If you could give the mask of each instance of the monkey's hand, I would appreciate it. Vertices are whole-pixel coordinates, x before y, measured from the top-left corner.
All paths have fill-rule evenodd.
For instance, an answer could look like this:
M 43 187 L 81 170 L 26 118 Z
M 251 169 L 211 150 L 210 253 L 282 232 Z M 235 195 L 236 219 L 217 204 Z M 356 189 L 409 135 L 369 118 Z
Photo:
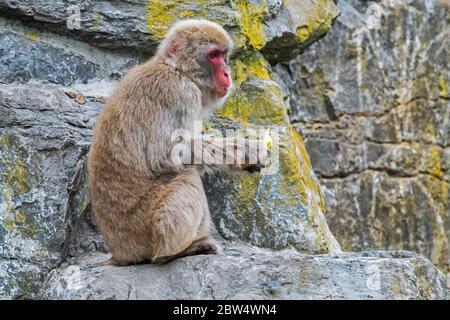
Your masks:
M 251 173 L 258 172 L 268 164 L 269 150 L 266 145 L 263 141 L 253 140 L 248 140 L 246 144 L 245 153 L 245 162 L 240 165 L 240 169 L 246 170 Z
M 245 165 L 241 165 L 241 169 L 249 172 L 250 173 L 260 172 L 265 166 L 260 164 L 252 164 L 248 165 L 244 164 Z
M 203 150 L 196 150 L 199 152 L 203 152 L 203 160 L 208 160 L 203 164 L 209 167 L 215 167 L 224 170 L 245 170 L 251 172 L 256 172 L 265 167 L 268 162 L 269 152 L 265 142 L 261 141 L 235 137 L 227 138 L 216 137 L 212 138 L 206 137 L 208 138 L 203 138 L 201 146 L 202 146 Z

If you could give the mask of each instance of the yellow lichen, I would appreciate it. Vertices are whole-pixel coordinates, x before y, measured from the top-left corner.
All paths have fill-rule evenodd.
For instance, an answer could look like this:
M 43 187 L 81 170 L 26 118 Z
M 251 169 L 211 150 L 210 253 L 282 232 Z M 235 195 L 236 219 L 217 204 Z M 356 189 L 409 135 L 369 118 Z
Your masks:
M 296 146 L 301 154 L 302 171 L 306 173 L 305 176 L 305 182 L 308 187 L 316 194 L 320 194 L 320 200 L 319 205 L 323 212 L 325 208 L 324 198 L 320 186 L 317 181 L 312 178 L 312 166 L 310 161 L 309 156 L 305 147 L 305 143 L 300 135 L 294 128 L 290 127 L 290 131 L 294 139 Z
M 5 207 L 3 222 L 4 227 L 10 232 L 13 232 L 16 222 L 19 223 L 25 224 L 25 228 L 21 228 L 25 235 L 30 236 L 34 235 L 36 229 L 35 224 L 29 222 L 24 215 L 19 212 L 14 213 L 14 198 L 28 191 L 29 187 L 28 183 L 29 179 L 29 175 L 27 167 L 18 142 L 13 140 L 8 135 L 2 135 L 0 138 L 0 168 L 2 168 L 0 175 L 0 196 Z
M 314 6 L 306 6 L 300 2 L 295 5 L 296 6 L 295 10 L 299 11 L 304 10 L 308 10 L 307 19 L 298 27 L 296 31 L 297 37 L 300 42 L 305 45 L 312 41 L 314 39 L 316 39 L 328 31 L 331 26 L 333 19 L 337 13 L 337 8 L 333 1 L 329 0 L 323 0 L 321 1 L 317 1 Z
M 286 145 L 285 151 L 282 150 L 280 158 L 280 165 L 281 175 L 284 181 L 282 191 L 286 194 L 292 193 L 301 195 L 305 206 L 307 206 L 310 213 L 310 219 L 320 212 L 317 211 L 325 212 L 325 204 L 323 195 L 319 183 L 313 179 L 313 173 L 311 163 L 305 147 L 304 142 L 300 135 L 293 128 L 289 126 L 290 135 L 288 138 L 292 143 Z
M 423 262 L 419 259 L 416 258 L 411 260 L 411 264 L 414 266 L 414 270 L 416 278 L 416 287 L 419 291 L 418 293 L 422 298 L 427 300 L 431 298 L 432 287 L 431 283 L 426 279 L 428 279 L 426 270 L 423 265 Z
M 159 39 L 163 39 L 169 28 L 172 23 L 176 17 L 174 14 L 174 7 L 178 4 L 177 1 L 165 1 L 153 0 L 148 2 L 147 9 L 147 26 L 152 35 Z M 186 11 L 184 14 L 186 15 Z
M 183 10 L 179 12 L 179 17 L 182 18 L 189 18 L 194 16 L 193 12 L 189 10 Z
M 440 150 L 436 147 L 430 147 L 429 149 L 425 151 L 425 167 L 428 172 L 437 177 L 441 177 L 442 175 Z
M 36 233 L 36 223 L 33 217 L 27 214 L 25 214 L 19 211 L 16 211 L 15 216 L 15 222 L 20 226 L 19 230 L 24 236 L 29 237 L 33 237 Z
M 240 88 L 250 78 L 265 80 L 270 80 L 269 70 L 268 72 L 269 65 L 262 55 L 254 53 L 250 55 L 241 57 L 232 63 L 232 73 L 235 90 L 233 94 L 227 101 L 225 105 L 215 113 L 221 116 L 237 122 L 241 122 L 246 124 L 261 120 L 265 121 L 269 118 L 279 123 L 285 121 L 285 106 L 279 103 L 277 104 L 272 103 L 274 99 L 282 101 L 282 95 L 279 89 L 269 85 L 262 90 L 254 88 Z
M 14 223 L 13 219 L 12 219 L 9 217 L 4 220 L 4 225 L 9 232 L 12 232 L 14 228 Z
M 39 40 L 39 35 L 37 31 L 30 31 L 25 34 L 26 39 L 28 39 L 30 41 L 35 42 Z
M 393 277 L 392 284 L 391 282 L 390 290 L 394 297 L 400 297 L 402 293 L 402 287 L 401 285 L 402 281 L 400 277 L 398 275 L 394 274 Z
M 240 88 L 229 98 L 224 106 L 215 113 L 236 122 L 240 122 L 246 125 L 251 123 L 260 124 L 277 124 L 285 123 L 286 119 L 286 111 L 284 105 L 279 103 L 273 103 L 274 99 L 282 102 L 282 94 L 278 88 L 268 86 L 263 90 L 253 90 L 253 88 Z
M 447 83 L 444 74 L 441 74 L 439 78 L 439 84 L 440 92 L 440 96 L 445 98 L 446 97 L 448 96 L 447 85 Z
M 101 26 L 102 22 L 101 14 L 99 12 L 95 11 L 94 11 L 91 16 L 91 19 L 93 23 L 93 26 L 97 28 Z
M 17 211 L 16 214 L 16 221 L 19 223 L 24 223 L 26 220 L 26 215 L 23 214 L 19 211 Z
M 428 134 L 429 135 L 431 135 L 429 136 L 433 138 L 437 135 L 436 134 L 435 128 L 433 123 L 429 123 L 425 126 L 424 131 L 424 132 Z
M 90 203 L 88 202 L 90 201 L 87 200 L 83 201 L 81 208 L 81 212 L 83 213 L 87 211 L 88 208 Z
M 237 11 L 237 20 L 242 32 L 247 39 L 249 43 L 253 48 L 258 50 L 264 47 L 266 43 L 266 37 L 263 28 L 263 18 L 267 15 L 268 11 L 267 5 L 263 3 L 259 4 L 250 2 L 245 0 L 233 0 L 232 3 L 234 4 Z
M 163 39 L 168 30 L 177 19 L 198 18 L 208 18 L 208 12 L 211 8 L 208 1 L 204 0 L 189 1 L 181 0 L 171 0 L 167 1 L 159 0 L 150 0 L 147 4 L 147 27 L 153 37 L 157 40 Z M 224 4 L 225 0 L 221 1 L 217 1 L 212 5 L 220 7 Z M 217 16 L 213 18 L 209 17 L 210 20 L 218 20 Z M 221 23 L 224 21 L 217 21 L 216 22 Z
M 306 26 L 302 26 L 298 27 L 296 32 L 297 36 L 301 42 L 304 42 L 309 38 L 310 34 L 309 28 Z
M 445 207 L 447 203 L 449 194 L 449 188 L 450 184 L 447 182 L 440 179 L 440 177 L 433 177 L 427 176 L 429 177 L 425 177 L 426 181 L 426 187 L 435 200 L 438 205 L 439 203 L 442 207 L 443 205 L 442 211 L 445 212 Z
M 237 181 L 239 185 L 239 190 L 241 191 L 238 195 L 240 206 L 246 210 L 250 210 L 255 199 L 259 182 L 259 178 L 255 176 L 251 175 L 241 176 Z M 239 217 L 240 210 L 236 210 L 239 212 L 236 212 Z
M 258 54 L 253 54 L 253 55 L 245 57 L 240 58 L 235 61 L 232 67 L 232 71 L 233 78 L 235 85 L 239 85 L 243 82 L 249 77 L 253 77 L 266 80 L 271 79 L 268 70 L 269 66 L 267 62 L 262 55 Z

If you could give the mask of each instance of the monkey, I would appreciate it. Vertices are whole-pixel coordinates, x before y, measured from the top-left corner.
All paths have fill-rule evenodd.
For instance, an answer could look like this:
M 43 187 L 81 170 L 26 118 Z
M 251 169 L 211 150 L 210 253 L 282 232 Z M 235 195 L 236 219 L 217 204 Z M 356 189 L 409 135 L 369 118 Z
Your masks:
M 220 253 L 220 246 L 211 235 L 212 225 L 207 200 L 202 184 L 201 175 L 205 165 L 190 163 L 178 163 L 172 159 L 171 152 L 175 143 L 171 138 L 171 133 L 178 128 L 191 130 L 193 123 L 223 104 L 231 91 L 232 83 L 228 57 L 233 48 L 233 42 L 230 36 L 219 24 L 206 20 L 189 19 L 177 22 L 169 30 L 159 46 L 154 56 L 147 61 L 130 69 L 119 82 L 96 120 L 88 161 L 88 182 L 94 216 L 98 227 L 112 256 L 105 264 L 120 266 L 142 263 L 166 263 L 174 259 L 192 255 Z M 246 170 L 251 171 L 264 165 L 265 146 L 257 141 L 250 141 L 259 154 L 257 164 L 243 163 L 218 166 L 229 171 Z M 232 144 L 235 152 L 239 144 L 228 139 L 222 145 L 210 139 L 201 139 L 201 147 L 212 147 L 219 151 Z M 247 146 L 244 151 L 247 160 L 252 151 Z M 194 138 L 185 143 L 195 144 Z

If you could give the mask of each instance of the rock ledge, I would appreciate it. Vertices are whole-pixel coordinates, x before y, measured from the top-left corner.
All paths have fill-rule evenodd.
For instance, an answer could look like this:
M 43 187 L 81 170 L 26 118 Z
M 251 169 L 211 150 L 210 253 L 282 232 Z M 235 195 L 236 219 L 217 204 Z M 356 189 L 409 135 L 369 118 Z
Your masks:
M 43 297 L 55 299 L 449 299 L 449 289 L 442 274 L 426 259 L 413 253 L 404 251 L 378 251 L 332 255 L 301 255 L 292 250 L 272 251 L 234 243 L 226 243 L 224 255 L 208 256 L 202 255 L 177 260 L 167 265 L 159 266 L 150 264 L 126 267 L 98 266 L 109 257 L 103 253 L 90 253 L 78 258 L 74 264 L 53 270 L 44 287 Z

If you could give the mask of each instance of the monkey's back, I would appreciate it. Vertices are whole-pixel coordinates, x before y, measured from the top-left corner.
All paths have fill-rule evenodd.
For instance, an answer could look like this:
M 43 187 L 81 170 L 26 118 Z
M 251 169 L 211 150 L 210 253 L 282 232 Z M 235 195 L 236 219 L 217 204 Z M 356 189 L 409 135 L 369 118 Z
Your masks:
M 186 119 L 179 120 L 171 118 L 172 109 L 179 101 L 179 95 L 184 95 L 180 88 L 191 89 L 192 84 L 185 82 L 175 90 L 169 82 L 174 76 L 161 71 L 159 66 L 152 62 L 137 67 L 130 71 L 119 84 L 111 98 L 107 102 L 96 122 L 88 163 L 89 183 L 93 209 L 97 224 L 116 260 L 137 262 L 145 258 L 150 259 L 164 250 L 159 232 L 158 221 L 164 221 L 171 212 L 168 203 L 173 207 L 185 212 L 204 210 L 202 201 L 206 202 L 200 177 L 196 169 L 175 168 L 167 158 L 170 154 L 166 149 L 172 129 L 181 126 Z M 175 226 L 173 232 L 182 233 L 190 223 L 198 224 L 190 229 L 198 229 L 199 222 L 178 217 L 178 223 L 184 224 L 183 231 Z M 198 104 L 199 93 L 193 88 L 190 98 L 193 104 Z M 175 246 L 186 246 L 190 243 L 179 243 Z M 186 202 L 190 198 L 203 200 Z M 193 235 L 189 234 L 184 237 L 191 239 Z M 176 188 L 180 185 L 187 185 L 183 188 Z

